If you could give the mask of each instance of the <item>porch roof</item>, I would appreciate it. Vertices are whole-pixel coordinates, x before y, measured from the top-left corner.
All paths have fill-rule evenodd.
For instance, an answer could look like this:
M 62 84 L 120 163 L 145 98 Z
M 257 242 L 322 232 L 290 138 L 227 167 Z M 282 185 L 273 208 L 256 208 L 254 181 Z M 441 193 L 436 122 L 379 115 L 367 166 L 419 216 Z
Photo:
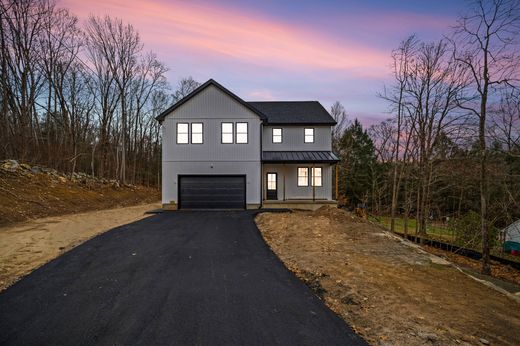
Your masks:
M 268 163 L 284 163 L 282 162 L 291 163 L 335 163 L 339 161 L 338 157 L 333 153 L 329 151 L 262 151 L 262 161 Z

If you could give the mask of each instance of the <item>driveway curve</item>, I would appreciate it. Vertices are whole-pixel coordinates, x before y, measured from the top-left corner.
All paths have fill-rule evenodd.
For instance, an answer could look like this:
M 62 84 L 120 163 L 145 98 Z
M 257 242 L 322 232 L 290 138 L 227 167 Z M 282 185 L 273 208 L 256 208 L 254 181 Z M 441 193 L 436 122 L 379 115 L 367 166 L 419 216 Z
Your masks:
M 255 214 L 247 212 L 181 212 L 156 215 L 109 231 L 77 247 L 38 269 L 0 294 L 0 344 L 131 344 L 264 345 L 268 344 L 299 345 L 335 344 L 350 345 L 367 344 L 316 297 L 311 290 L 290 273 L 265 244 L 253 220 Z

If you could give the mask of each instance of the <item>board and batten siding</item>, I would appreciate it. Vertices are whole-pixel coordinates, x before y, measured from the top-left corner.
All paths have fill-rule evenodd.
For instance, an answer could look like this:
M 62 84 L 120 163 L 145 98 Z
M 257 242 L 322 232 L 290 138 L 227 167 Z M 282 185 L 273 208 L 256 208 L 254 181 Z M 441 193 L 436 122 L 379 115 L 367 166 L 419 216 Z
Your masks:
M 264 151 L 331 151 L 332 146 L 331 141 L 331 136 L 332 126 L 305 126 L 301 125 L 283 126 L 270 125 L 263 128 L 263 138 L 262 143 Z M 272 128 L 282 128 L 282 143 L 272 143 Z M 304 143 L 304 128 L 314 128 L 314 143 Z
M 308 199 L 312 199 L 313 195 L 313 189 L 311 185 L 307 186 L 298 186 L 297 171 L 297 167 L 309 167 L 309 172 L 313 164 L 305 163 L 299 164 L 263 164 L 264 194 L 264 198 L 266 195 L 266 185 L 267 173 L 278 173 L 278 182 L 277 186 L 278 194 L 278 200 L 287 200 Z M 332 166 L 325 164 L 316 164 L 315 167 L 322 167 L 322 186 L 315 186 L 315 199 L 319 199 L 332 200 Z
M 260 204 L 261 193 L 260 188 L 261 154 L 260 150 L 261 130 L 261 120 L 257 115 L 222 91 L 211 85 L 165 117 L 162 126 L 162 172 L 163 176 L 162 191 L 162 203 L 178 202 L 178 175 L 203 175 L 207 174 L 224 175 L 246 175 L 246 204 Z M 221 122 L 248 122 L 248 144 L 221 144 Z M 190 128 L 190 144 L 176 144 L 176 129 L 177 123 L 192 123 L 199 122 L 203 124 L 203 144 L 191 144 L 191 125 Z

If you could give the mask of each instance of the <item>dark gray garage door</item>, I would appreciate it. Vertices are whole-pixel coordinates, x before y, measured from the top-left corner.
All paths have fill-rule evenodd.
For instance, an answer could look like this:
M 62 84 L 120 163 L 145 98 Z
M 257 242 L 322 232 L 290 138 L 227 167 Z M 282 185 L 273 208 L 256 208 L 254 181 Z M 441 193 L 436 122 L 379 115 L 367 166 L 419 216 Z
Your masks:
M 211 176 L 179 176 L 179 207 L 183 209 L 245 209 L 245 198 L 246 194 L 245 187 L 245 176 L 220 176 L 215 175 Z

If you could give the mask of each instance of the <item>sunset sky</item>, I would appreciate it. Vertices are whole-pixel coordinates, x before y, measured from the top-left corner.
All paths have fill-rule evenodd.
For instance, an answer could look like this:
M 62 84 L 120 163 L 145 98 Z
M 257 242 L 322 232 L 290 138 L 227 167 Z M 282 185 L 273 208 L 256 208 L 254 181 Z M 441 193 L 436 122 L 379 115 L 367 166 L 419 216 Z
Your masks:
M 464 6 L 464 0 L 439 0 L 430 2 L 409 0 L 335 1 L 233 1 L 229 0 L 195 1 L 154 0 L 148 1 L 119 0 L 63 0 L 58 3 L 68 8 L 82 20 L 86 20 L 90 14 L 118 17 L 138 28 L 146 50 L 153 50 L 170 69 L 168 77 L 173 86 L 181 77 L 190 76 L 202 83 L 212 77 L 245 100 L 319 100 L 327 109 L 336 100 L 343 102 L 351 119 L 358 117 L 366 126 L 388 117 L 386 104 L 375 95 L 390 81 L 390 53 L 402 39 L 415 32 L 423 40 L 439 39 L 447 32 Z

